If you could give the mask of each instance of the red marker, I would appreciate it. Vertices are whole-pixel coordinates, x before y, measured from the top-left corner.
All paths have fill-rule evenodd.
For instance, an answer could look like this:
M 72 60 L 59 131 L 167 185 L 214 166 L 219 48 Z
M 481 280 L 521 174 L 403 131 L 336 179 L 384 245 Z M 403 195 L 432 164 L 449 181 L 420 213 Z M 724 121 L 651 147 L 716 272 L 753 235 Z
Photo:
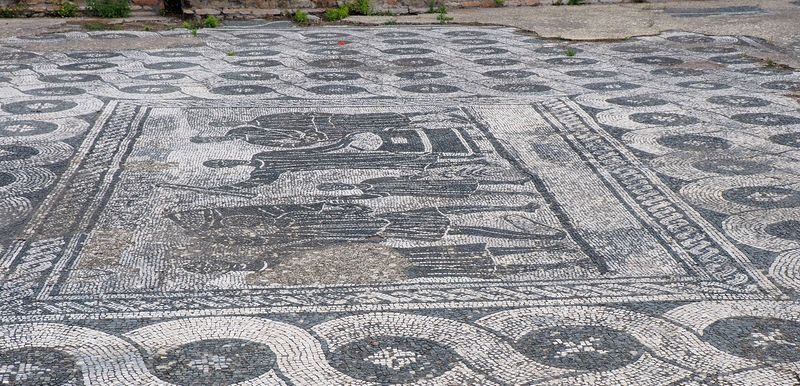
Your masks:
M 345 45 L 345 41 L 338 41 L 338 45 L 340 46 L 344 46 Z

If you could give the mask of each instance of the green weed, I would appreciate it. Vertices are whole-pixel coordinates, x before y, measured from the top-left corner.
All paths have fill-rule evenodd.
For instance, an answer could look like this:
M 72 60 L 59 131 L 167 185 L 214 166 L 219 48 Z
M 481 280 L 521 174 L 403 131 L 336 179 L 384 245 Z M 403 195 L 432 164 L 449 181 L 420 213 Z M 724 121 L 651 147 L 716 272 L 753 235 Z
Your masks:
M 208 28 L 217 28 L 220 24 L 220 22 L 218 18 L 212 15 L 208 15 L 203 21 L 203 27 Z
M 65 1 L 60 4 L 59 8 L 55 11 L 57 15 L 63 18 L 70 17 L 76 17 L 79 11 L 79 7 L 70 1 Z
M 350 7 L 354 14 L 363 15 L 371 15 L 371 9 L 369 0 L 356 0 L 354 4 Z
M 91 15 L 106 18 L 123 18 L 130 15 L 130 5 L 128 0 L 87 0 L 87 9 Z
M 14 8 L 0 8 L 0 18 L 13 18 L 18 17 L 19 13 L 18 9 Z
M 326 10 L 323 16 L 325 20 L 330 21 L 336 21 L 341 20 L 349 16 L 350 12 L 350 9 L 348 5 L 343 5 L 339 7 Z
M 440 6 L 438 10 L 437 21 L 441 24 L 446 24 L 452 21 L 453 19 L 454 18 L 447 15 L 447 10 L 444 6 Z
M 308 25 L 309 22 L 308 13 L 302 10 L 297 10 L 293 13 L 292 17 L 293 21 L 298 24 L 303 25 Z

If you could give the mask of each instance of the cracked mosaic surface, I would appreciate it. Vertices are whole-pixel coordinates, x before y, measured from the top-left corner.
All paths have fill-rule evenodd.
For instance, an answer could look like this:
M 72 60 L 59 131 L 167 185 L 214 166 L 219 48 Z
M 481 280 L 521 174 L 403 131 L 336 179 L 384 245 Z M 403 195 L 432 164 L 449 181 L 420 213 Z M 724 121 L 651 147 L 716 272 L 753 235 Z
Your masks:
M 156 50 L 37 52 L 25 48 L 32 42 L 180 35 L 186 31 L 68 33 L 3 40 L 0 58 L 0 382 L 12 384 L 99 385 L 545 384 L 550 385 L 794 385 L 800 383 L 800 163 L 799 75 L 791 69 L 770 66 L 744 54 L 745 48 L 772 49 L 750 38 L 672 33 L 612 43 L 567 44 L 535 39 L 507 29 L 462 27 L 261 29 L 256 26 L 201 30 L 202 46 Z

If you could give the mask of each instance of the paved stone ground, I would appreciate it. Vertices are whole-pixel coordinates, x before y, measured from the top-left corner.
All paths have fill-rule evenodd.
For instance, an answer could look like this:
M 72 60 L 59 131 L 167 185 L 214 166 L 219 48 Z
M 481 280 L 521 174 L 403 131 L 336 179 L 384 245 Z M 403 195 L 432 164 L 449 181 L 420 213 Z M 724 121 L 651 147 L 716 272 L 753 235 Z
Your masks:
M 675 32 L 612 43 L 569 44 L 533 38 L 506 28 L 452 27 L 269 29 L 252 25 L 203 31 L 193 39 L 185 31 L 68 33 L 4 39 L 0 53 L 0 264 L 3 274 L 0 296 L 0 379 L 7 384 L 54 385 L 380 384 L 483 385 L 797 385 L 800 381 L 800 118 L 796 97 L 800 84 L 798 72 L 744 55 L 748 49 L 771 50 L 760 39 Z M 160 38 L 193 42 L 185 48 L 36 51 L 41 44 L 90 47 L 131 40 Z
M 764 1 L 742 0 L 667 0 L 654 2 L 568 6 L 513 7 L 450 9 L 447 15 L 452 18 L 451 23 L 462 24 L 511 26 L 536 33 L 540 37 L 587 41 L 627 39 L 631 37 L 654 35 L 675 30 L 714 35 L 743 35 L 758 38 L 785 49 L 780 52 L 769 52 L 768 58 L 800 69 L 800 30 L 797 26 L 800 15 L 800 0 L 774 0 Z M 345 20 L 352 23 L 369 25 L 400 24 L 437 24 L 438 14 L 429 13 L 414 15 L 392 16 L 351 16 Z M 759 51 L 755 50 L 747 53 L 758 56 Z

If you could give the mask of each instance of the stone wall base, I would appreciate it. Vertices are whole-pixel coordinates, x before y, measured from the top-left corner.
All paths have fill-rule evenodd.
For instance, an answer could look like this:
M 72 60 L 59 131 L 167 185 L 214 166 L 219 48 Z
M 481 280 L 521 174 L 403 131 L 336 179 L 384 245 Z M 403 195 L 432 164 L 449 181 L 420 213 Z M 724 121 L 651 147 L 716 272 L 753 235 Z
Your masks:
M 239 19 L 253 19 L 274 17 L 289 14 L 297 10 L 303 10 L 312 14 L 321 14 L 327 9 L 346 3 L 346 0 L 182 0 L 183 15 L 201 17 L 212 15 L 222 18 Z M 429 11 L 431 1 L 436 1 L 437 6 L 442 4 L 449 9 L 461 8 L 496 7 L 495 0 L 371 0 L 371 9 L 378 14 L 392 14 L 396 15 L 425 13 Z M 0 9 L 19 9 L 19 16 L 44 16 L 52 14 L 59 9 L 62 0 L 0 0 Z M 164 7 L 164 0 L 130 0 L 132 13 L 141 15 L 158 14 Z M 566 4 L 569 0 L 504 0 L 504 6 L 510 7 Z M 641 0 L 584 0 L 583 4 L 641 2 Z M 85 10 L 85 0 L 72 0 L 81 10 Z M 659 2 L 664 0 L 650 0 L 646 2 Z

